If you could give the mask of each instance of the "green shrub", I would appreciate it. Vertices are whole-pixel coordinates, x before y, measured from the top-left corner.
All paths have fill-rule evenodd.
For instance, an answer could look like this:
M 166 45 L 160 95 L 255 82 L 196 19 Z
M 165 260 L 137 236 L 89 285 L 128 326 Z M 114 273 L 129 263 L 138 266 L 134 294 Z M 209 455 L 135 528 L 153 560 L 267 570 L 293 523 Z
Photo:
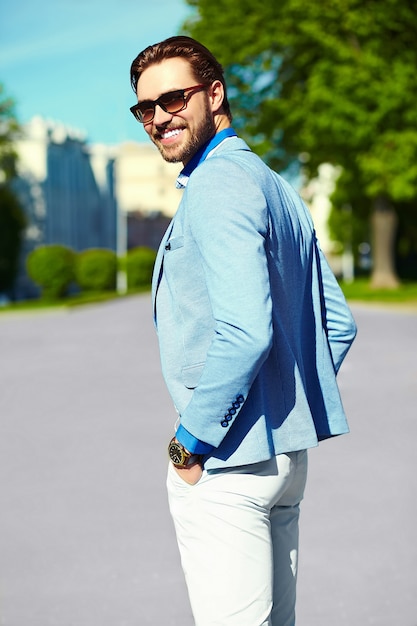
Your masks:
M 42 293 L 42 298 L 52 300 L 62 298 L 66 293 L 70 284 L 74 279 L 74 270 L 75 254 L 70 248 L 57 244 L 52 244 L 38 247 L 29 254 L 27 258 L 26 265 L 28 274 L 33 281 L 41 287 Z
M 88 249 L 77 254 L 75 266 L 75 275 L 77 283 L 82 290 L 98 292 L 115 290 L 116 285 L 117 267 L 117 258 L 114 251 L 106 249 Z
M 149 287 L 151 284 L 153 268 L 156 257 L 156 253 L 153 249 L 146 247 L 138 247 L 130 250 L 127 255 L 125 262 L 128 289 L 135 289 L 145 287 Z

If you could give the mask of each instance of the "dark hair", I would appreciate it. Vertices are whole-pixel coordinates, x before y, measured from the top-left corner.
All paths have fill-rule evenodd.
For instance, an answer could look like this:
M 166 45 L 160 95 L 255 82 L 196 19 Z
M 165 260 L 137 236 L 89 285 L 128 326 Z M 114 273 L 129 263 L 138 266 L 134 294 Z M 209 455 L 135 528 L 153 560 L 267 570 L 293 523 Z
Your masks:
M 223 69 L 221 65 L 207 48 L 197 41 L 187 36 L 173 36 L 163 41 L 147 47 L 136 57 L 132 63 L 130 71 L 130 77 L 132 88 L 136 94 L 138 81 L 145 69 L 154 64 L 157 64 L 169 58 L 181 57 L 189 62 L 193 71 L 196 80 L 204 84 L 211 85 L 215 80 L 219 80 L 222 84 L 224 88 L 224 92 L 223 109 L 231 122 L 232 116 L 229 102 L 227 96 L 227 91 Z

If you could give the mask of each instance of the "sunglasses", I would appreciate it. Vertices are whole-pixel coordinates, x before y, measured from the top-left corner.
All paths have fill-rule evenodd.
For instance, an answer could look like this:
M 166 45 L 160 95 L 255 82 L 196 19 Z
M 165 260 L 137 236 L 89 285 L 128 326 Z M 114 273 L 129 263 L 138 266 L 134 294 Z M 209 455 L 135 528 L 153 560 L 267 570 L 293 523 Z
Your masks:
M 171 114 L 175 114 L 186 108 L 189 99 L 193 94 L 199 90 L 205 89 L 208 85 L 199 84 L 188 88 L 177 90 L 163 94 L 157 100 L 145 100 L 131 107 L 130 110 L 136 119 L 140 122 L 144 124 L 150 123 L 154 118 L 156 105 L 160 106 L 164 112 Z

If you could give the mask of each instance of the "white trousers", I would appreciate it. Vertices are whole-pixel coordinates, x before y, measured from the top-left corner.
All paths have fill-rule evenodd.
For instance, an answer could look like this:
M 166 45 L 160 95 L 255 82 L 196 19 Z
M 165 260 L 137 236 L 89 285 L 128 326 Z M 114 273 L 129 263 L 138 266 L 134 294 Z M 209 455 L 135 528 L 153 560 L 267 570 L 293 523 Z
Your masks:
M 194 486 L 186 485 L 170 464 L 167 483 L 170 509 L 173 519 L 192 610 L 196 626 L 294 626 L 298 547 L 299 504 L 303 497 L 307 473 L 307 451 L 300 451 L 276 456 L 266 462 L 218 470 L 204 471 L 201 480 Z

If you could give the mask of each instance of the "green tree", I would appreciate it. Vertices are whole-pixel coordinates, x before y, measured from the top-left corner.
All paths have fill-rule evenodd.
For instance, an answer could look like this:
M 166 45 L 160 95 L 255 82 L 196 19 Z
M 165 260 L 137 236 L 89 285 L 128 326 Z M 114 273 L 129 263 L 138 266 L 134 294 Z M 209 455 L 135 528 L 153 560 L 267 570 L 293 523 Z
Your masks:
M 14 100 L 6 96 L 4 87 L 0 82 L 0 184 L 4 184 L 10 181 L 16 175 L 16 163 L 17 157 L 15 149 L 15 140 L 20 134 L 21 130 L 15 114 L 15 105 Z
M 26 224 L 26 220 L 18 200 L 6 184 L 0 184 L 0 293 L 7 293 L 11 291 L 18 271 L 19 260 L 19 256 L 22 240 L 22 235 Z
M 56 300 L 65 296 L 68 289 L 75 277 L 75 253 L 68 247 L 58 244 L 52 244 L 38 247 L 29 254 L 26 261 L 28 274 L 33 281 L 41 287 L 43 300 Z
M 225 65 L 231 90 L 231 101 L 237 120 L 251 145 L 275 167 L 283 169 L 301 157 L 306 176 L 313 177 L 320 163 L 327 162 L 341 166 L 354 185 L 353 195 L 368 203 L 373 241 L 373 266 L 372 283 L 376 286 L 394 287 L 398 283 L 394 260 L 394 243 L 400 205 L 407 204 L 413 214 L 413 223 L 417 222 L 417 45 L 417 13 L 414 0 L 368 0 L 362 3 L 355 0 L 269 0 L 257 3 L 247 0 L 187 0 L 195 12 L 185 27 L 188 32 L 207 45 Z
M 4 89 L 0 83 L 0 293 L 9 292 L 12 288 L 18 269 L 18 262 L 26 220 L 21 206 L 11 188 L 10 183 L 16 172 L 16 153 L 14 147 L 14 142 L 21 131 L 15 115 L 13 100 L 5 96 Z
M 128 289 L 133 290 L 151 286 L 153 268 L 156 257 L 156 252 L 151 248 L 144 246 L 139 246 L 128 251 L 128 253 L 125 259 L 125 265 L 127 276 L 127 281 Z
M 89 249 L 78 253 L 75 265 L 75 277 L 77 282 L 81 289 L 95 292 L 115 290 L 116 286 L 117 262 L 117 258 L 114 251 L 107 249 Z

